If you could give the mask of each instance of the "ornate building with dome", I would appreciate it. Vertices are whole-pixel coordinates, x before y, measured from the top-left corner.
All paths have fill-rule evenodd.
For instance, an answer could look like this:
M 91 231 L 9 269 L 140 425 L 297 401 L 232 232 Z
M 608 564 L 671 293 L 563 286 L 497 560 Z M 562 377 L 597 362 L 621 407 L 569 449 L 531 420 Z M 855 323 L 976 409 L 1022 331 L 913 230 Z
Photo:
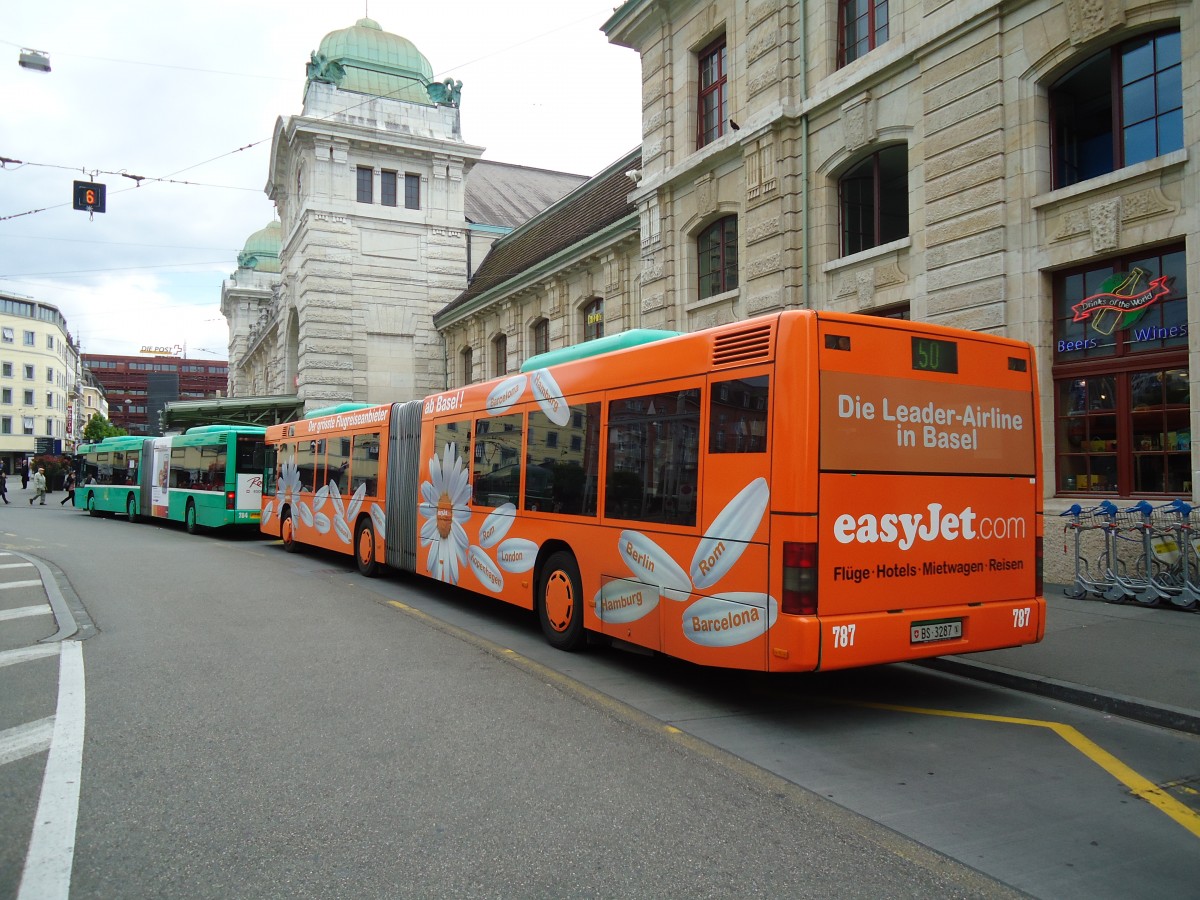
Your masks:
M 234 397 L 293 395 L 309 409 L 343 401 L 384 402 L 425 395 L 445 387 L 447 366 L 443 340 L 433 326 L 433 315 L 466 289 L 472 266 L 482 260 L 492 243 L 586 180 L 579 176 L 480 160 L 485 148 L 463 141 L 460 124 L 461 81 L 434 81 L 432 65 L 411 42 L 366 18 L 325 36 L 307 65 L 301 114 L 280 116 L 275 126 L 266 188 L 280 219 L 248 238 L 236 271 L 222 285 L 222 310 L 229 322 L 230 394 Z

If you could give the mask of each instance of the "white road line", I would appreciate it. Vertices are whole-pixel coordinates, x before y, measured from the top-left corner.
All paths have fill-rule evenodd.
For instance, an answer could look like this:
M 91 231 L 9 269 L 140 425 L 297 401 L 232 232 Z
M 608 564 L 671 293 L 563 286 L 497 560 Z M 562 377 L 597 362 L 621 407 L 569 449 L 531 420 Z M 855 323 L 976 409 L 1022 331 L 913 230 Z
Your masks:
M 37 606 L 30 606 L 4 610 L 0 610 L 0 621 L 52 613 L 52 607 L 48 604 L 42 604 Z M 40 580 L 29 584 L 41 584 Z
M 34 580 L 29 580 L 0 583 L 0 590 L 39 585 L 43 584 L 39 578 Z
M 59 644 L 55 643 L 39 644 L 7 651 L 0 652 L 0 668 L 10 665 L 58 654 L 59 650 Z
M 59 691 L 53 735 L 45 770 L 41 793 L 17 900 L 66 900 L 69 896 L 78 811 L 85 724 L 85 683 L 82 647 L 79 641 L 64 641 L 60 655 Z
M 9 569 L 32 567 L 33 563 L 12 563 L 0 564 L 0 570 Z
M 0 733 L 0 766 L 46 750 L 50 747 L 54 728 L 54 715 L 45 718 L 8 729 Z

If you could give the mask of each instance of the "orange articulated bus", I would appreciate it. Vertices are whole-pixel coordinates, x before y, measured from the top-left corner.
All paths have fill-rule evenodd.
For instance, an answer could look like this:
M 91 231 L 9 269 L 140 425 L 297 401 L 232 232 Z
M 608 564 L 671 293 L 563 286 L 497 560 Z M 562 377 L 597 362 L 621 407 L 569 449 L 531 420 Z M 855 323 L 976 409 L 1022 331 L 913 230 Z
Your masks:
M 304 543 L 353 554 L 365 575 L 387 566 L 428 576 L 535 611 L 552 646 L 577 649 L 590 632 L 707 665 L 766 671 L 836 669 L 1022 645 L 1043 637 L 1041 462 L 1035 363 L 1030 345 L 996 336 L 882 318 L 797 310 L 687 334 L 635 331 L 534 357 L 516 374 L 402 404 L 338 408 L 269 429 L 261 528 L 291 550 Z

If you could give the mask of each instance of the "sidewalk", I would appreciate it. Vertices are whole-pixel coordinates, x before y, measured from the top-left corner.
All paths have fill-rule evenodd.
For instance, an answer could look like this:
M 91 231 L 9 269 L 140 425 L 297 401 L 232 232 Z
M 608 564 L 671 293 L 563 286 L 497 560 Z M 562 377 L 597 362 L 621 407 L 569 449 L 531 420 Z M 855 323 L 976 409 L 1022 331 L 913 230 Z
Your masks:
M 1127 604 L 1115 605 L 1098 600 L 1074 600 L 1063 596 L 1063 586 L 1046 584 L 1047 626 L 1043 641 L 1035 645 L 928 660 L 927 666 L 1051 697 L 1165 727 L 1200 734 L 1200 613 Z

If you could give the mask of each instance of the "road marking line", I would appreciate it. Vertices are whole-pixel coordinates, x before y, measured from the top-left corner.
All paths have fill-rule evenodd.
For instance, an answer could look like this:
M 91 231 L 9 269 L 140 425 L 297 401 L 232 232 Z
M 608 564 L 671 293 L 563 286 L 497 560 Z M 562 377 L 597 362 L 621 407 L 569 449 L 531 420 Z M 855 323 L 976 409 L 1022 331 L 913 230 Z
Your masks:
M 41 585 L 42 583 L 40 579 L 36 579 L 32 580 L 27 580 L 11 582 L 0 583 L 0 590 L 4 590 L 37 585 Z
M 32 563 L 25 562 L 23 563 L 14 563 L 0 564 L 0 570 L 9 569 L 32 567 Z
M 0 610 L 0 620 L 8 620 L 51 613 L 53 608 L 48 604 L 42 604 L 37 606 L 30 606 L 4 610 Z M 31 583 L 41 585 L 40 581 Z
M 6 666 L 59 654 L 59 644 L 55 643 L 39 644 L 3 652 L 0 652 L 0 667 Z
M 843 701 L 850 705 L 884 710 L 1030 726 L 1049 729 L 1129 789 L 1133 795 L 1147 802 L 1182 826 L 1196 837 L 1200 837 L 1200 813 L 1176 800 L 1159 787 L 1086 737 L 1073 727 L 1062 723 L 1041 720 L 945 710 L 941 710 L 859 701 Z
M 82 647 L 79 641 L 63 642 L 60 657 L 59 691 L 54 728 L 39 801 L 17 900 L 67 900 L 69 895 L 77 826 L 85 720 L 85 683 Z
M 39 720 L 10 728 L 0 733 L 0 766 L 49 749 L 54 727 L 54 715 Z

